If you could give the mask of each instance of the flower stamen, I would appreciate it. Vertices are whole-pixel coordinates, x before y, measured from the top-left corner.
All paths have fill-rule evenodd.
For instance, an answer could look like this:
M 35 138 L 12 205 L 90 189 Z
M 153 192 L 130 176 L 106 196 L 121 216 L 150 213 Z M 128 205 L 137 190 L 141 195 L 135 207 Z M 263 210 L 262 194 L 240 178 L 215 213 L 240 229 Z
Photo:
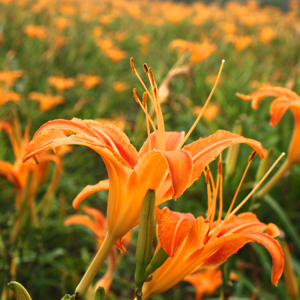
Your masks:
M 204 111 L 209 103 L 216 88 L 218 84 L 222 71 L 225 60 L 222 60 L 221 66 L 218 73 L 215 83 L 212 90 L 203 107 L 196 120 L 189 131 L 181 142 L 177 148 L 177 150 L 181 149 L 181 148 L 187 140 L 196 126 L 200 120 L 204 112 Z

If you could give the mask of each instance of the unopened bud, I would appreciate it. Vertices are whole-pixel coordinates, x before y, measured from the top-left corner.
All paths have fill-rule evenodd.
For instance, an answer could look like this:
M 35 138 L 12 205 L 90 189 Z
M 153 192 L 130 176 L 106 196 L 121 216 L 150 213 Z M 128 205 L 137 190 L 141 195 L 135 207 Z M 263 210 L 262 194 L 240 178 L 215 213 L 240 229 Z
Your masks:
M 160 247 L 156 252 L 154 256 L 150 262 L 147 268 L 145 273 L 145 277 L 148 278 L 149 276 L 150 275 L 164 263 L 169 257 L 168 255 L 162 247 Z
M 271 162 L 272 157 L 274 150 L 274 149 L 272 146 L 267 152 L 264 158 L 262 159 L 261 159 L 256 175 L 255 181 L 258 182 L 260 181 L 269 169 Z
M 17 300 L 31 300 L 31 297 L 27 291 L 20 283 L 13 281 L 9 283 L 8 282 L 8 286 L 10 290 L 12 290 Z
M 155 190 L 148 190 L 143 201 L 140 216 L 138 236 L 136 254 L 136 266 L 135 277 L 136 285 L 139 289 L 143 284 L 145 277 L 145 271 L 151 259 L 153 243 L 153 239 L 155 226 Z
M 297 282 L 297 278 L 296 278 L 291 259 L 289 248 L 286 242 L 284 240 L 282 243 L 282 247 L 284 254 L 285 262 L 283 272 L 283 276 L 286 288 L 288 294 L 293 300 L 297 300 L 299 296 L 299 290 Z
M 98 287 L 98 288 L 95 294 L 94 299 L 95 300 L 106 300 L 105 291 L 103 287 Z

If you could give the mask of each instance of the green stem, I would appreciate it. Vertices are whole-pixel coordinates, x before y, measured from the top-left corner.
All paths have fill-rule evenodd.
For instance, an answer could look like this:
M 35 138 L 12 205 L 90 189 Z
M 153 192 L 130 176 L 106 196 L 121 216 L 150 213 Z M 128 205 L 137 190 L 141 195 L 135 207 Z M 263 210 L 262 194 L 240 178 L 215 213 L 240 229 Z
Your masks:
M 282 165 L 281 167 L 269 181 L 262 189 L 260 189 L 256 195 L 256 198 L 261 198 L 269 192 L 275 185 L 284 175 L 292 166 L 292 163 L 287 159 Z
M 81 298 L 85 295 L 88 289 L 95 277 L 105 260 L 108 256 L 115 243 L 115 242 L 119 239 L 112 235 L 108 232 L 101 246 L 93 260 L 87 270 L 77 287 L 75 291 L 76 294 Z

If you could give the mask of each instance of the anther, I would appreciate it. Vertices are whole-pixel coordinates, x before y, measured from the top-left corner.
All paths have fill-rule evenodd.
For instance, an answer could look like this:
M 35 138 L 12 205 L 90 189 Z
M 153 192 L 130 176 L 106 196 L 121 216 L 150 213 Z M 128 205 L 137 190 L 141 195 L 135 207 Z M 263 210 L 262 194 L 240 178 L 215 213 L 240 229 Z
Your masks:
M 149 69 L 149 74 L 152 82 L 155 83 L 155 81 L 153 73 L 151 69 L 151 66 Z
M 134 62 L 134 58 L 132 56 L 130 59 L 130 63 L 132 70 L 133 73 L 136 73 L 135 68 Z
M 210 170 L 207 170 L 206 173 L 206 184 L 209 184 L 209 182 Z
M 149 69 L 146 63 L 144 63 L 143 66 L 145 72 L 148 77 L 148 75 Z
M 140 103 L 139 99 L 136 92 L 136 88 L 133 89 L 133 94 L 136 102 L 139 103 Z
M 219 161 L 218 164 L 218 174 L 221 175 L 222 175 L 222 161 Z
M 256 154 L 258 152 L 254 151 L 253 151 L 249 157 L 248 160 L 248 162 L 252 161 L 252 160 Z
M 153 88 L 155 98 L 157 99 L 158 97 L 157 89 L 155 85 Z
M 144 107 L 146 107 L 147 99 L 147 92 L 144 92 L 143 95 L 142 100 L 143 98 L 143 103 L 142 103 Z

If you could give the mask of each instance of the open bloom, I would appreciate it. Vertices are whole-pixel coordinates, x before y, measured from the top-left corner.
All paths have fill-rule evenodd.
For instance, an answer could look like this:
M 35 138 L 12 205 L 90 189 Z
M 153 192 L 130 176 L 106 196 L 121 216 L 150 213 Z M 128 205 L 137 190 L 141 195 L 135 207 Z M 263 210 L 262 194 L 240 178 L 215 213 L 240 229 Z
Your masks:
M 253 213 L 243 213 L 235 216 L 235 213 L 243 203 L 244 201 L 236 208 L 232 211 L 236 195 L 224 219 L 222 219 L 223 202 L 222 199 L 222 191 L 220 194 L 220 200 L 218 217 L 215 221 L 217 195 L 218 191 L 222 189 L 222 178 L 218 177 L 217 184 L 212 183 L 212 190 L 208 178 L 210 174 L 207 177 L 208 193 L 208 209 L 206 218 L 201 217 L 195 218 L 191 213 L 185 214 L 174 212 L 167 208 L 161 210 L 157 209 L 157 219 L 158 225 L 157 234 L 159 242 L 157 248 L 162 247 L 169 256 L 162 266 L 152 273 L 152 279 L 145 283 L 142 291 L 143 295 L 142 299 L 146 300 L 153 295 L 161 293 L 169 289 L 195 270 L 204 269 L 208 267 L 217 266 L 225 262 L 231 255 L 235 253 L 247 243 L 252 242 L 257 242 L 265 246 L 271 254 L 273 262 L 273 268 L 271 282 L 276 285 L 283 271 L 284 259 L 283 252 L 279 244 L 273 237 L 279 234 L 278 228 L 272 223 L 268 225 L 261 223 Z M 267 230 L 267 234 L 262 232 Z
M 287 110 L 290 109 L 293 113 L 295 122 L 294 129 L 291 141 L 289 146 L 287 159 L 280 169 L 262 190 L 262 191 L 258 193 L 258 196 L 262 196 L 268 192 L 275 184 L 286 172 L 294 164 L 300 163 L 300 97 L 294 92 L 289 89 L 280 87 L 265 87 L 267 88 L 262 88 L 255 91 L 249 95 L 245 95 L 237 93 L 237 96 L 244 100 L 252 100 L 252 108 L 257 109 L 260 101 L 266 97 L 277 97 L 273 101 L 270 107 L 270 123 L 273 127 L 279 122 Z
M 157 123 L 157 128 L 147 112 L 147 104 L 143 105 L 135 94 L 136 100 L 144 111 L 146 115 L 148 134 L 148 138 L 138 153 L 124 133 L 114 125 L 101 123 L 90 120 L 73 119 L 69 121 L 65 120 L 54 120 L 43 125 L 36 133 L 33 139 L 28 145 L 23 160 L 25 161 L 47 150 L 70 144 L 84 145 L 94 150 L 102 157 L 107 169 L 109 181 L 101 181 L 94 186 L 87 186 L 74 200 L 73 205 L 76 209 L 85 197 L 97 191 L 109 189 L 107 212 L 108 233 L 103 244 L 109 251 L 116 241 L 121 238 L 131 229 L 138 224 L 140 211 L 143 200 L 148 190 L 152 189 L 156 191 L 156 204 L 158 205 L 172 198 L 177 199 L 195 180 L 199 178 L 206 165 L 216 158 L 220 152 L 230 145 L 238 143 L 247 143 L 252 147 L 263 157 L 266 151 L 259 142 L 225 131 L 221 130 L 206 138 L 200 139 L 188 145 L 183 146 L 189 136 L 191 131 L 186 135 L 182 132 L 166 132 L 159 100 L 156 83 L 154 83 L 153 94 L 148 93 L 156 113 Z M 154 130 L 150 134 L 150 125 Z

